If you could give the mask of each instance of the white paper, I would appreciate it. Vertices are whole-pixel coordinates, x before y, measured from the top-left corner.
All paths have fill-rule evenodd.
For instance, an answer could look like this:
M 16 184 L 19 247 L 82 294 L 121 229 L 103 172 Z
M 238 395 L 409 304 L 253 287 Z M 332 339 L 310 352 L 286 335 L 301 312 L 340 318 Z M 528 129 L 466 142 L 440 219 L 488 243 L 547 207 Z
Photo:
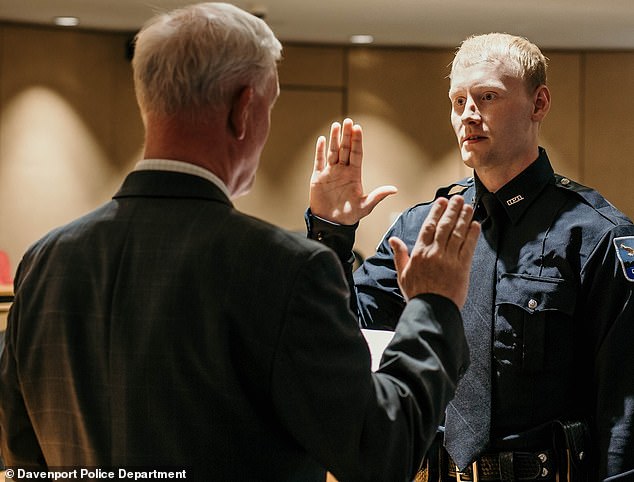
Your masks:
M 372 364 L 372 370 L 375 371 L 378 369 L 383 352 L 393 337 L 394 331 L 361 329 L 362 332 L 370 349 Z

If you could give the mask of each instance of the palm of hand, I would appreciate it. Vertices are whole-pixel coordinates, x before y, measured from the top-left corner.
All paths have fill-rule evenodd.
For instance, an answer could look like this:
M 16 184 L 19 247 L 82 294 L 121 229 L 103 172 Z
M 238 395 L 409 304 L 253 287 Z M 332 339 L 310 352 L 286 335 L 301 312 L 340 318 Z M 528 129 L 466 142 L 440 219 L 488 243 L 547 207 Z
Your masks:
M 345 119 L 343 124 L 332 123 L 327 155 L 325 137 L 320 136 L 317 141 L 313 171 L 310 184 L 310 207 L 313 214 L 334 223 L 349 225 L 355 224 L 362 218 L 368 215 L 381 200 L 397 191 L 394 186 L 383 186 L 376 189 L 369 194 L 365 195 L 362 180 L 363 134 L 360 126 L 354 125 L 351 119 Z

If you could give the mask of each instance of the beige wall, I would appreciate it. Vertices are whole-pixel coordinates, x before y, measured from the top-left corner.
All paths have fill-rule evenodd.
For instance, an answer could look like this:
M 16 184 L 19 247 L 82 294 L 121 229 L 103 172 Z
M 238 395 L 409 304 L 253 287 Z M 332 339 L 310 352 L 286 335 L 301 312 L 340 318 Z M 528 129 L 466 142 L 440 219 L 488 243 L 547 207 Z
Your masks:
M 236 206 L 240 209 L 292 230 L 305 231 L 303 214 L 307 206 L 309 181 L 312 170 L 316 139 L 320 135 L 328 133 L 331 123 L 342 117 L 346 95 L 344 83 L 344 52 L 338 48 L 304 48 L 289 46 L 284 53 L 285 58 L 279 69 L 281 94 L 272 112 L 272 129 L 264 150 L 254 186 L 249 194 L 234 201 Z
M 431 199 L 436 187 L 470 174 L 460 161 L 449 122 L 446 73 L 454 49 L 376 48 L 287 45 L 280 71 L 282 94 L 273 113 L 273 126 L 253 192 L 235 202 L 240 209 L 291 229 L 302 230 L 316 136 L 327 133 L 331 122 L 348 114 L 364 126 L 366 158 L 364 178 L 367 190 L 382 184 L 396 184 L 401 191 L 378 207 L 359 229 L 357 246 L 364 255 L 370 254 L 396 214 L 414 203 Z M 14 268 L 28 245 L 50 229 L 79 215 L 106 201 L 141 154 L 142 128 L 133 96 L 130 66 L 125 54 L 128 35 L 52 29 L 0 24 L 0 249 L 8 252 Z M 634 196 L 629 184 L 629 154 L 634 146 L 634 97 L 627 95 L 634 87 L 634 52 L 545 52 L 551 60 L 549 73 L 554 105 L 542 129 L 542 138 L 557 171 L 597 188 L 627 214 L 634 217 Z
M 27 246 L 50 229 L 92 209 L 109 197 L 133 161 L 138 158 L 142 142 L 142 128 L 133 96 L 129 63 L 125 57 L 126 36 L 118 34 L 102 34 L 0 25 L 0 248 L 8 253 L 14 269 Z
M 583 101 L 585 114 L 582 120 L 582 126 L 585 134 L 582 141 L 584 159 L 583 168 L 583 177 L 597 189 L 604 193 L 609 200 L 632 218 L 634 214 L 634 196 L 632 168 L 634 149 L 634 81 L 634 52 L 601 54 L 593 53 L 586 56 L 584 66 L 585 94 Z

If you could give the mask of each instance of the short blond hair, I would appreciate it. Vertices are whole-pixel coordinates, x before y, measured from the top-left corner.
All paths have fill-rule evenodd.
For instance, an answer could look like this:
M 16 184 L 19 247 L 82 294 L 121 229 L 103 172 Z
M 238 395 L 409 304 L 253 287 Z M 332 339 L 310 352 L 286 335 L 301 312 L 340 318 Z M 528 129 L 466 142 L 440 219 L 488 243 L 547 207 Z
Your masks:
M 474 35 L 464 40 L 456 52 L 451 68 L 450 79 L 456 69 L 468 67 L 481 62 L 502 62 L 511 69 L 520 78 L 524 79 L 530 93 L 547 82 L 547 59 L 538 47 L 525 38 L 504 33 L 488 33 L 490 34 Z

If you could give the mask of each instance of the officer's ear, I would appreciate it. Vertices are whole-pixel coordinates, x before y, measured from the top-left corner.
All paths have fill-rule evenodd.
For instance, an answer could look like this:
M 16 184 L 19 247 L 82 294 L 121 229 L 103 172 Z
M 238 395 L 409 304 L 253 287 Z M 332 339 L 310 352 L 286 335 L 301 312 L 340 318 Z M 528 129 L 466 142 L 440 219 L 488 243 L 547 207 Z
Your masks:
M 533 108 L 532 119 L 537 122 L 541 122 L 547 114 L 550 108 L 551 102 L 550 91 L 546 85 L 540 85 L 536 90 L 533 96 Z

